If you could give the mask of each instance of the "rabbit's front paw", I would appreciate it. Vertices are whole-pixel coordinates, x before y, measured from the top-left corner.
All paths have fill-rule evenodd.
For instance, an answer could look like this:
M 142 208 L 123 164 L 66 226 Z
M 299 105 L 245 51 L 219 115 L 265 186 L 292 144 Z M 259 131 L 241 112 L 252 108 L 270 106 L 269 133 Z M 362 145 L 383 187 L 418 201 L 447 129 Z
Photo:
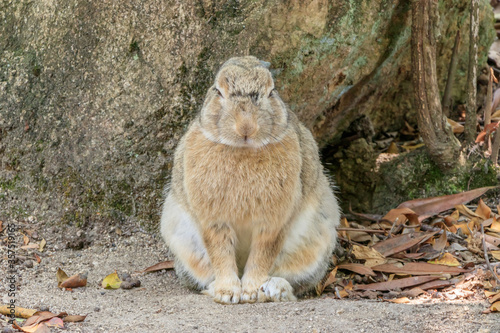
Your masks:
M 215 281 L 210 284 L 206 290 L 202 291 L 203 294 L 213 297 L 214 301 L 218 303 L 225 304 L 235 304 L 239 303 L 241 294 L 241 284 L 239 279 L 227 279 L 222 281 Z
M 295 301 L 297 300 L 293 292 L 293 289 L 289 282 L 286 279 L 278 277 L 270 277 L 265 283 L 260 286 L 259 290 L 258 301 L 261 302 L 266 302 L 270 301 L 274 302 L 289 301 Z
M 253 303 L 259 300 L 260 296 L 259 297 L 259 293 L 263 293 L 259 289 L 262 284 L 262 281 L 266 281 L 266 277 L 259 279 L 246 277 L 244 276 L 242 280 L 242 287 L 241 302 L 244 303 Z

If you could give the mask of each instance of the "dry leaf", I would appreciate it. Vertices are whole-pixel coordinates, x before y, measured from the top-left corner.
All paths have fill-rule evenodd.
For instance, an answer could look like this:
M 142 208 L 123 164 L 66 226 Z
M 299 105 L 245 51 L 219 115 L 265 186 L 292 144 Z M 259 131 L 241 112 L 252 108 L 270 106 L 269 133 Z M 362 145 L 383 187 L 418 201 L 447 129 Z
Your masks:
M 57 317 L 54 317 L 52 318 L 46 322 L 46 325 L 49 327 L 64 328 L 64 323 L 62 319 Z
M 410 275 L 421 275 L 442 274 L 446 274 L 455 275 L 468 272 L 470 271 L 468 270 L 456 267 L 451 267 L 443 265 L 432 264 L 423 262 L 414 262 L 412 263 L 407 263 L 402 267 L 398 267 L 392 264 L 386 264 L 372 267 L 372 271 L 378 271 L 386 273 L 390 273 Z
M 349 270 L 362 275 L 376 276 L 376 275 L 372 269 L 364 265 L 360 264 L 351 263 L 349 264 L 345 264 L 339 265 L 335 268 Z
M 451 126 L 454 134 L 459 134 L 464 132 L 464 126 L 457 122 L 451 119 L 447 118 L 447 121 Z
M 404 145 L 401 147 L 409 151 L 415 150 L 421 147 L 425 146 L 424 142 L 416 145 Z
M 327 278 L 320 281 L 316 287 L 316 292 L 318 296 L 322 294 L 325 288 L 331 284 L 336 281 L 336 275 L 338 267 L 336 267 L 328 274 Z
M 344 298 L 350 295 L 349 294 L 346 290 L 340 290 L 337 294 L 342 298 Z
M 77 274 L 68 278 L 60 284 L 59 288 L 75 288 L 82 287 L 86 286 L 87 282 L 87 278 L 86 274 Z
M 399 150 L 395 142 L 393 141 L 392 141 L 388 148 L 387 153 L 390 154 L 399 154 Z
M 391 303 L 401 304 L 410 303 L 410 300 L 406 297 L 400 297 L 402 298 L 390 299 L 386 299 L 383 301 L 393 302 Z
M 41 259 L 35 252 L 34 254 L 35 258 L 38 264 L 41 263 Z
M 60 268 L 58 268 L 58 270 L 56 274 L 56 276 L 58 283 L 58 287 L 61 288 L 61 284 L 66 280 L 69 278 L 65 272 Z
M 115 272 L 106 276 L 102 282 L 102 287 L 106 289 L 116 289 L 120 288 L 122 281 L 119 277 L 116 271 Z
M 493 303 L 490 307 L 489 309 L 493 312 L 499 312 L 500 310 L 500 301 Z
M 28 245 L 30 241 L 28 236 L 27 236 L 23 234 L 23 243 L 24 245 Z
M 438 276 L 415 276 L 417 277 L 412 277 L 394 280 L 389 282 L 382 282 L 363 285 L 356 285 L 355 288 L 357 290 L 374 290 L 387 291 L 391 290 L 407 288 L 408 287 L 420 285 L 427 282 L 435 280 L 439 278 Z
M 444 249 L 447 245 L 447 237 L 446 232 L 444 229 L 440 237 L 436 239 L 434 244 L 433 246 L 434 250 L 438 251 L 439 252 L 443 251 Z
M 379 252 L 384 256 L 389 256 L 408 249 L 420 243 L 425 241 L 437 233 L 438 231 L 429 233 L 422 232 L 418 232 L 405 234 L 390 238 L 389 238 L 374 245 L 373 248 Z
M 402 294 L 403 296 L 410 297 L 416 297 L 420 295 L 421 294 L 426 293 L 424 292 L 426 291 L 419 287 L 414 287 L 414 288 L 407 290 L 403 291 Z
M 39 244 L 37 243 L 30 243 L 30 244 L 19 247 L 22 249 L 39 249 Z
M 386 262 L 385 257 L 376 250 L 375 249 L 364 246 L 353 245 L 353 255 L 358 259 L 366 260 L 365 261 L 365 265 L 369 267 L 378 265 L 382 264 Z
M 37 311 L 38 310 L 18 307 L 16 306 L 14 310 L 15 310 L 15 317 L 20 318 L 24 318 L 26 319 L 34 315 Z M 10 310 L 12 310 L 6 305 L 1 305 L 0 308 L 0 314 L 7 316 L 11 314 Z
M 63 319 L 64 322 L 80 322 L 85 320 L 86 316 L 76 315 L 67 315 L 69 316 L 65 316 Z
M 452 208 L 456 205 L 466 203 L 486 193 L 488 190 L 496 188 L 494 185 L 489 187 L 484 187 L 461 193 L 438 197 L 422 199 L 418 199 L 405 202 L 399 205 L 398 208 L 406 207 L 411 209 L 419 216 L 419 220 L 421 221 L 426 218 Z
M 161 262 L 149 267 L 142 271 L 144 273 L 148 272 L 152 272 L 165 269 L 169 270 L 174 268 L 174 262 L 173 260 L 169 260 L 167 261 Z
M 432 264 L 436 264 L 450 266 L 460 266 L 460 264 L 456 258 L 451 254 L 450 253 L 446 253 L 439 258 L 435 260 L 429 261 L 428 263 Z
M 491 255 L 496 259 L 494 260 L 500 261 L 500 251 L 491 251 Z
M 41 252 L 43 252 L 44 246 L 45 248 L 46 243 L 45 239 L 42 239 L 41 243 L 40 241 L 39 250 Z

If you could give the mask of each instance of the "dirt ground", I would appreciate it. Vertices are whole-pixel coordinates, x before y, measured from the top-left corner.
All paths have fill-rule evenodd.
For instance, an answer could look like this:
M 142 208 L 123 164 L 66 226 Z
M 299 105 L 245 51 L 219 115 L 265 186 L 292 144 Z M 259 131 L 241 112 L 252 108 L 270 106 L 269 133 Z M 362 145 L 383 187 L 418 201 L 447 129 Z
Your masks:
M 166 259 L 168 255 L 166 246 L 156 236 L 138 231 L 127 235 L 117 236 L 113 229 L 111 233 L 103 235 L 90 246 L 80 250 L 68 249 L 63 240 L 64 235 L 49 239 L 43 252 L 39 253 L 42 259 L 40 264 L 34 263 L 33 267 L 25 263 L 35 250 L 18 250 L 17 254 L 20 259 L 17 265 L 19 292 L 16 296 L 16 305 L 28 308 L 46 308 L 55 313 L 63 311 L 77 315 L 88 315 L 84 323 L 66 323 L 68 332 L 358 332 L 500 332 L 500 314 L 481 314 L 488 306 L 488 301 L 458 301 L 445 303 L 433 300 L 417 301 L 413 304 L 395 304 L 386 302 L 365 300 L 340 300 L 327 296 L 284 303 L 249 304 L 226 306 L 215 303 L 207 296 L 190 291 L 180 285 L 173 271 L 163 271 L 145 274 L 136 272 Z M 127 272 L 140 279 L 142 287 L 130 290 L 104 290 L 100 285 L 103 278 L 116 270 L 120 273 Z M 56 271 L 60 267 L 69 275 L 88 272 L 88 287 L 65 291 L 57 288 Z M 2 282 L 0 289 L 3 304 L 8 301 L 6 285 Z M 2 260 L 0 274 L 2 281 L 6 279 L 6 260 Z M 0 327 L 5 327 L 6 323 L 2 319 Z

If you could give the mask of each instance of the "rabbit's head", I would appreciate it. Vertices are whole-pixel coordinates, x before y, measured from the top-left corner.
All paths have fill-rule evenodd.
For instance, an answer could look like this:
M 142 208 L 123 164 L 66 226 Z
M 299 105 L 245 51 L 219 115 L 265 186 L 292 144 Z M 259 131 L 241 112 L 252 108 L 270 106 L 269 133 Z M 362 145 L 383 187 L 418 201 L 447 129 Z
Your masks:
M 201 112 L 200 121 L 203 133 L 209 140 L 231 146 L 238 147 L 258 148 L 270 144 L 278 142 L 282 139 L 288 126 L 288 112 L 285 105 L 276 92 L 272 76 L 267 68 L 269 64 L 261 61 L 254 57 L 244 57 L 232 58 L 223 64 L 216 77 L 214 85 L 209 89 Z

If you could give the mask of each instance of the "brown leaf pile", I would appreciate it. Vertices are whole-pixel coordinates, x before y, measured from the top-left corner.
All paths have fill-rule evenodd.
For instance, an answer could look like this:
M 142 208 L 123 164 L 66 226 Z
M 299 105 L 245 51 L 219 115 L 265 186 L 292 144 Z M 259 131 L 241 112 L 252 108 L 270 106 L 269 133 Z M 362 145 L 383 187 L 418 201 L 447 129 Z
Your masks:
M 495 291 L 500 285 L 500 280 L 493 275 L 500 259 L 500 214 L 500 204 L 492 209 L 481 200 L 477 205 L 468 207 L 466 203 L 482 195 L 494 187 L 486 187 L 454 195 L 408 201 L 400 205 L 383 216 L 377 216 L 353 213 L 344 218 L 338 230 L 339 238 L 345 251 L 344 256 L 332 258 L 337 265 L 316 288 L 316 294 L 329 293 L 338 298 L 365 298 L 389 300 L 398 303 L 408 303 L 411 298 L 424 294 L 431 298 L 452 299 L 463 298 L 479 295 L 478 291 L 484 290 L 492 305 L 486 312 L 498 311 L 500 307 L 500 293 Z M 485 265 L 485 252 L 491 264 Z M 481 230 L 481 224 L 484 229 L 484 238 Z

